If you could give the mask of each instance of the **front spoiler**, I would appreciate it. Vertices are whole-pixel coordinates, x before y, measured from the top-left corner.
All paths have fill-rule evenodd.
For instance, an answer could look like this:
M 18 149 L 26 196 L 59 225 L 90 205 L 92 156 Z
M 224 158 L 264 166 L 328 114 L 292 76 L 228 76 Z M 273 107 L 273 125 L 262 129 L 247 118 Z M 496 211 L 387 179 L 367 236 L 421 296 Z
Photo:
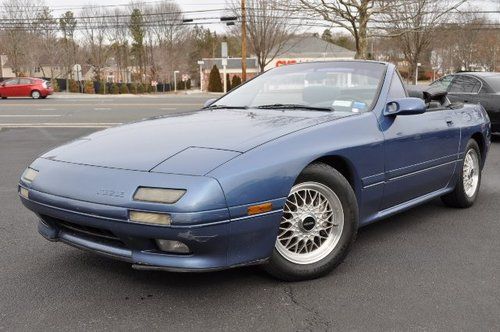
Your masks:
M 75 211 L 69 211 L 21 197 L 23 204 L 42 218 L 38 226 L 39 233 L 50 241 L 63 243 L 104 256 L 131 263 L 135 269 L 144 270 L 158 270 L 182 272 L 200 272 L 221 270 L 243 265 L 264 263 L 272 253 L 276 239 L 282 212 L 281 210 L 261 215 L 194 226 L 164 227 L 135 224 L 129 222 L 104 218 Z M 43 219 L 48 217 L 86 227 L 100 228 L 113 233 L 122 241 L 124 245 L 116 245 L 112 242 L 94 238 L 85 234 L 75 233 Z M 180 241 L 188 245 L 192 252 L 188 255 L 172 254 L 159 251 L 155 244 L 153 239 L 163 239 Z

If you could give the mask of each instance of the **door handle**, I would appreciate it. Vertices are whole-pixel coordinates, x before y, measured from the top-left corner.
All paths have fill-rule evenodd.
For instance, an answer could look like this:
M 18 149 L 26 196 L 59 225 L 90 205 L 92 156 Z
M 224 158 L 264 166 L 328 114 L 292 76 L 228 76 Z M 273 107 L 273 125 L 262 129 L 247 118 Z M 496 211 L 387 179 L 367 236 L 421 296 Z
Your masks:
M 453 120 L 451 119 L 447 119 L 446 122 L 449 127 L 453 126 L 454 124 Z

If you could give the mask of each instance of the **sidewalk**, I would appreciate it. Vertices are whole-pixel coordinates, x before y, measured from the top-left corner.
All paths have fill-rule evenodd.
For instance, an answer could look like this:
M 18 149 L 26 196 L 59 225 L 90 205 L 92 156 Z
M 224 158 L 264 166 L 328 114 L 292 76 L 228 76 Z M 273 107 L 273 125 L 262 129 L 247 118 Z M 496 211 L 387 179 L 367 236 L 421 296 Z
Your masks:
M 108 94 L 104 95 L 100 94 L 86 94 L 80 93 L 58 92 L 54 93 L 50 98 L 59 99 L 86 99 L 84 98 L 93 99 L 104 99 L 127 98 L 165 98 L 174 97 L 193 96 L 208 97 L 212 96 L 214 97 L 221 96 L 221 93 L 215 93 L 203 92 L 199 90 L 190 90 L 188 91 L 179 91 L 176 93 L 172 92 L 168 92 L 164 93 L 162 92 L 146 94 Z

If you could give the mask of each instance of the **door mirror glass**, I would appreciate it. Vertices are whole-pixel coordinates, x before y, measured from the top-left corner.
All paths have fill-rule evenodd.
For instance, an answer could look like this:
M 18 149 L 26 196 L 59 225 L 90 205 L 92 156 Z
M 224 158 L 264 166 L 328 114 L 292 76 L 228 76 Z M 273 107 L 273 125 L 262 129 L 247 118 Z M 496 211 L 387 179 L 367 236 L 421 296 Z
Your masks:
M 203 108 L 207 108 L 211 105 L 217 100 L 216 98 L 212 98 L 212 99 L 207 100 L 204 104 Z
M 404 98 L 400 99 L 397 99 L 393 101 L 388 103 L 384 112 L 384 115 L 388 116 L 405 115 L 412 115 L 425 113 L 427 108 L 425 103 L 423 99 L 417 98 Z

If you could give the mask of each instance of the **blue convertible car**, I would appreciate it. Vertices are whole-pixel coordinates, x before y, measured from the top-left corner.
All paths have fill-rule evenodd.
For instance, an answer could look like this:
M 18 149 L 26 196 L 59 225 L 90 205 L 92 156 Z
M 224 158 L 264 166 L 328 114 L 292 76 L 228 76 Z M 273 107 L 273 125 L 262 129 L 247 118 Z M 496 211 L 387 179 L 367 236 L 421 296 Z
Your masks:
M 471 206 L 477 198 L 481 180 L 481 173 L 490 144 L 490 120 L 481 105 L 451 104 L 444 93 L 424 93 L 410 98 L 393 64 L 364 61 L 348 61 L 298 64 L 274 69 L 263 74 L 196 112 L 150 119 L 94 133 L 48 152 L 36 159 L 22 175 L 19 186 L 19 194 L 24 205 L 40 217 L 39 232 L 46 238 L 129 262 L 136 268 L 175 271 L 207 271 L 260 263 L 273 275 L 284 280 L 300 280 L 318 277 L 328 273 L 343 260 L 354 241 L 358 228 L 438 197 L 450 206 L 464 208 Z

